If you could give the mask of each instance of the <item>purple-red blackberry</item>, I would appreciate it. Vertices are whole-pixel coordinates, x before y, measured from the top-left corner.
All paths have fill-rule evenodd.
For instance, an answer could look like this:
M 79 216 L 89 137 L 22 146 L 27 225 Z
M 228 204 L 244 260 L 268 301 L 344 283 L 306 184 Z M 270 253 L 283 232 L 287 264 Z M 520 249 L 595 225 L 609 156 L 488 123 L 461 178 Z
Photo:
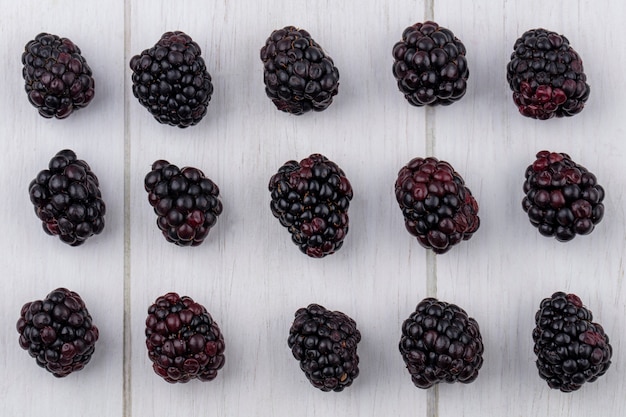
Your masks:
M 333 97 L 338 93 L 339 73 L 331 57 L 326 54 L 322 47 L 313 40 L 307 31 L 291 26 L 287 26 L 282 29 L 273 31 L 260 51 L 260 57 L 264 66 L 264 80 L 266 93 L 279 110 L 293 114 L 300 115 L 312 110 L 317 111 L 325 110 L 332 103 Z
M 479 370 L 483 363 L 483 355 L 484 348 L 478 324 L 475 319 L 469 317 L 465 311 L 456 305 L 441 301 L 434 298 L 426 298 L 417 305 L 416 309 L 402 325 L 402 335 L 399 345 L 400 352 L 415 385 L 420 388 L 428 388 L 440 382 L 452 383 L 456 382 L 471 383 L 477 378 Z
M 101 197 L 98 179 L 86 162 L 78 159 L 75 153 L 70 150 L 61 150 L 50 160 L 48 168 L 39 172 L 29 186 L 30 199 L 34 206 L 35 213 L 42 222 L 43 229 L 47 234 L 59 236 L 60 240 L 72 246 L 78 246 L 82 244 L 92 235 L 101 233 L 105 225 L 104 217 L 106 210 L 105 204 Z
M 507 67 L 507 79 L 510 87 L 513 92 L 513 100 L 518 107 L 521 114 L 531 118 L 544 120 L 554 117 L 563 117 L 572 116 L 582 111 L 590 93 L 590 87 L 587 83 L 582 60 L 576 51 L 571 47 L 567 38 L 554 32 L 543 29 L 534 29 L 526 32 L 515 42 L 511 59 Z
M 146 323 L 146 344 L 149 358 L 153 363 L 154 372 L 170 383 L 185 383 L 195 378 L 204 381 L 214 380 L 225 362 L 225 346 L 224 339 L 219 327 L 205 307 L 186 296 L 181 297 L 177 294 L 172 292 L 159 297 L 149 308 Z
M 223 207 L 219 195 L 219 188 L 213 181 L 206 177 L 201 170 L 191 167 L 180 168 L 164 160 L 157 160 L 152 166 L 152 170 L 146 175 L 144 183 L 145 189 L 148 193 L 148 200 L 157 215 L 157 225 L 166 240 L 179 246 L 196 246 L 201 244 L 208 235 L 211 228 L 216 224 L 218 217 L 222 212 Z
M 573 239 L 577 234 L 584 235 L 591 233 L 596 225 L 602 220 L 604 213 L 604 206 L 602 202 L 605 194 L 604 190 L 597 182 L 595 175 L 582 166 L 575 163 L 566 153 L 555 153 L 547 151 L 542 151 L 536 154 L 537 158 L 526 170 L 523 188 L 525 195 L 522 202 L 523 209 L 528 215 L 530 221 L 542 235 L 550 237 L 554 236 L 558 241 L 564 242 Z
M 129 67 L 133 70 L 132 79 L 132 90 L 134 95 L 139 101 L 153 116 L 160 123 L 184 128 L 198 124 L 207 113 L 209 102 L 214 89 L 199 46 L 191 37 L 180 31 L 164 33 L 158 42 L 152 47 L 131 58 Z
M 592 322 L 593 318 L 592 314 L 583 304 L 578 296 L 561 292 L 556 292 L 549 298 L 543 299 L 535 316 L 536 326 L 533 331 L 534 351 L 537 356 L 536 364 L 540 377 L 546 381 L 550 388 L 558 389 L 564 392 L 571 392 L 577 390 L 586 382 L 592 382 L 606 373 L 611 363 L 612 349 L 608 338 L 600 324 Z
M 81 50 L 69 39 L 46 33 L 40 33 L 35 39 L 28 42 L 22 55 L 23 75 L 25 82 L 25 89 L 31 104 L 38 109 L 40 115 L 46 118 L 64 119 L 74 111 L 87 106 L 94 97 L 94 80 L 92 76 L 92 71 L 84 58 L 81 54 Z
M 339 392 L 351 385 L 359 373 L 358 365 L 359 359 L 357 352 L 357 345 L 362 338 L 354 320 L 343 313 L 338 311 L 330 311 L 317 304 L 311 304 L 306 308 L 301 308 L 296 311 L 294 321 L 289 331 L 288 344 L 292 351 L 293 356 L 300 361 L 300 367 L 312 385 L 325 392 L 332 391 Z
M 434 105 L 448 105 L 459 100 L 465 95 L 469 73 L 466 57 L 466 49 L 462 42 L 448 29 L 440 26 L 436 22 L 427 21 L 407 27 L 402 34 L 402 40 L 395 44 L 392 51 L 394 62 L 392 69 L 399 88 L 409 103 L 415 106 Z
M 454 170 L 450 164 L 432 157 L 424 158 L 417 157 L 413 159 L 399 171 L 395 186 L 395 193 L 404 217 L 406 229 L 414 236 L 423 247 L 431 249 L 438 254 L 444 253 L 463 240 L 470 239 L 479 226 L 478 205 L 471 192 L 465 185 L 462 177 Z
M 35 359 L 37 364 L 57 377 L 64 377 L 75 371 L 81 370 L 91 360 L 99 334 L 98 328 L 94 324 L 82 298 L 75 292 L 62 288 L 58 288 L 47 295 L 44 300 L 38 300 L 26 303 L 22 308 L 16 327 L 20 335 L 18 344 Z
M 299 247 L 301 251 L 311 257 L 320 258 L 332 254 L 342 246 L 349 227 L 348 207 L 353 196 L 352 187 L 343 170 L 335 163 L 320 154 L 313 154 L 301 161 L 288 161 L 271 177 L 268 188 L 271 194 L 271 212 L 291 234 L 293 242 Z

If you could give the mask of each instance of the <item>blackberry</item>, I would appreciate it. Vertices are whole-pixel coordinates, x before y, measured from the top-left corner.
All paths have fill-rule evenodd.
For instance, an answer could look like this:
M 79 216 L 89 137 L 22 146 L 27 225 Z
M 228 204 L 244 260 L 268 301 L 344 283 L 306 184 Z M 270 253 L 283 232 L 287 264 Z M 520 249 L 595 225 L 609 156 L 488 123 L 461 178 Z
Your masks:
M 531 224 L 538 228 L 539 233 L 545 236 L 554 237 L 559 241 L 564 242 L 573 239 L 577 234 L 584 235 L 591 233 L 596 225 L 602 220 L 604 213 L 604 206 L 602 202 L 605 194 L 604 190 L 597 182 L 596 176 L 585 168 L 571 160 L 568 154 L 543 151 L 537 153 L 535 162 L 526 169 L 525 180 L 523 188 L 525 195 L 522 202 L 522 208 L 528 215 Z
M 198 246 L 203 242 L 216 222 L 223 209 L 222 203 L 219 197 L 219 188 L 213 181 L 206 177 L 201 170 L 191 167 L 180 168 L 164 160 L 157 160 L 152 166 L 152 170 L 146 175 L 144 183 L 145 189 L 148 193 L 148 200 L 157 215 L 157 225 L 166 240 L 179 246 Z
M 185 383 L 193 379 L 204 381 L 214 380 L 225 362 L 225 346 L 224 339 L 219 327 L 205 307 L 186 296 L 181 297 L 177 294 L 172 292 L 159 297 L 149 308 L 146 323 L 146 344 L 149 358 L 153 363 L 154 372 L 170 383 Z
M 101 233 L 105 225 L 104 215 L 107 209 L 101 195 L 98 179 L 86 162 L 77 158 L 76 154 L 71 150 L 61 150 L 50 160 L 48 168 L 39 172 L 29 186 L 30 199 L 34 206 L 35 213 L 42 222 L 43 230 L 50 235 L 58 235 L 60 240 L 72 246 L 78 246 L 82 244 L 91 236 Z
M 392 69 L 399 88 L 409 103 L 415 106 L 434 105 L 448 105 L 461 99 L 466 93 L 469 71 L 465 55 L 466 51 L 464 44 L 448 29 L 430 20 L 407 27 L 402 34 L 402 40 L 395 44 L 392 51 L 394 62 Z
M 160 123 L 184 128 L 198 124 L 207 113 L 209 103 L 213 90 L 212 80 L 201 54 L 201 50 L 199 46 L 191 37 L 180 31 L 164 33 L 158 42 L 152 47 L 131 58 L 130 65 L 132 72 L 133 94 L 139 101 L 153 116 Z
M 463 240 L 469 240 L 479 227 L 478 205 L 471 192 L 465 185 L 462 177 L 454 170 L 450 164 L 432 157 L 424 158 L 417 157 L 413 159 L 399 171 L 395 186 L 395 195 L 403 214 L 406 228 L 410 234 L 416 237 L 418 241 L 423 247 L 431 249 L 438 254 L 444 253 Z
M 312 385 L 321 390 L 327 392 L 332 391 L 339 392 L 352 384 L 359 373 L 358 365 L 359 359 L 357 352 L 357 345 L 362 338 L 354 320 L 343 313 L 338 311 L 330 311 L 317 304 L 311 304 L 306 308 L 301 308 L 296 311 L 294 321 L 289 331 L 288 344 L 295 359 L 300 360 L 300 367 Z
M 313 154 L 299 162 L 293 160 L 286 162 L 270 180 L 268 189 L 271 193 L 271 212 L 290 233 L 293 241 L 303 253 L 314 258 L 321 258 L 334 253 L 342 246 L 349 227 L 348 207 L 353 196 L 352 187 L 343 170 L 335 163 L 320 154 Z
M 465 311 L 456 305 L 441 301 L 434 298 L 426 298 L 417 305 L 416 309 L 402 325 L 402 335 L 399 345 L 399 350 L 416 387 L 423 388 L 429 388 L 440 382 L 452 383 L 456 382 L 470 383 L 475 380 L 482 365 L 484 348 L 478 324 L 475 319 L 469 317 Z
M 611 363 L 612 349 L 608 338 L 600 324 L 592 322 L 593 318 L 592 313 L 585 307 L 577 295 L 560 292 L 556 292 L 549 298 L 543 299 L 535 316 L 536 326 L 533 331 L 534 351 L 537 356 L 536 364 L 540 377 L 546 381 L 550 388 L 559 390 L 563 392 L 571 392 L 577 390 L 586 382 L 592 382 L 606 373 Z
M 99 330 L 94 324 L 82 298 L 76 293 L 64 288 L 59 288 L 49 293 L 43 300 L 38 300 L 26 303 L 22 308 L 16 327 L 19 334 L 19 345 L 35 359 L 37 364 L 51 373 L 56 377 L 64 377 L 75 371 L 81 370 L 90 361 L 95 349 L 95 344 L 99 337 Z
M 338 93 L 339 77 L 339 72 L 330 56 L 311 37 L 307 31 L 293 26 L 287 26 L 282 29 L 273 31 L 260 51 L 260 57 L 264 66 L 264 74 L 265 92 L 279 110 L 296 115 L 300 115 L 312 110 L 317 111 L 325 110 L 333 102 L 333 97 Z
M 94 97 L 94 80 L 91 69 L 82 55 L 80 48 L 69 39 L 46 33 L 40 33 L 35 39 L 28 42 L 22 55 L 23 70 L 22 74 L 25 81 L 25 89 L 31 104 L 38 109 L 39 114 L 46 118 L 64 119 L 77 110 L 87 106 Z
M 554 32 L 543 29 L 534 29 L 526 32 L 515 42 L 511 59 L 507 67 L 507 80 L 513 93 L 513 100 L 522 115 L 532 118 L 543 120 L 555 117 L 565 117 L 572 116 L 582 111 L 590 93 L 590 87 L 587 83 L 582 60 L 576 51 L 571 47 L 567 38 Z

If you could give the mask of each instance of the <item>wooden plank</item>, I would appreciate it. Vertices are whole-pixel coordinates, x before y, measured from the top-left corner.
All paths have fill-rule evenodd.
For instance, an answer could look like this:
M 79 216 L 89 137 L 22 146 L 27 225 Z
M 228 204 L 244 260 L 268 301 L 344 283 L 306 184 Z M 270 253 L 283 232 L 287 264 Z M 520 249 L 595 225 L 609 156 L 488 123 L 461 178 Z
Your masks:
M 408 1 L 392 7 L 381 2 L 366 5 L 308 4 L 291 2 L 206 4 L 202 2 L 187 2 L 193 13 L 173 9 L 165 18 L 161 9 L 166 2 L 135 1 L 132 14 L 132 51 L 136 53 L 156 42 L 162 29 L 183 29 L 199 42 L 216 86 L 207 117 L 198 125 L 183 131 L 159 125 L 136 103 L 131 101 L 132 257 L 132 414 L 204 411 L 207 415 L 357 415 L 425 413 L 426 393 L 413 387 L 398 352 L 399 327 L 425 289 L 425 254 L 405 231 L 392 189 L 398 169 L 419 149 L 424 149 L 424 119 L 409 108 L 396 87 L 391 72 L 391 49 L 407 24 L 404 15 Z M 356 192 L 350 210 L 351 228 L 341 251 L 322 260 L 307 259 L 291 242 L 288 233 L 269 212 L 268 178 L 287 160 L 303 158 L 314 152 L 321 152 L 344 168 Z M 148 305 L 160 294 L 172 290 L 191 296 L 204 303 L 221 326 L 226 338 L 226 365 L 215 381 L 171 387 L 154 375 L 146 356 L 142 326 Z M 283 114 L 265 97 L 259 51 L 272 30 L 291 24 L 306 28 L 334 59 L 341 75 L 339 96 L 327 111 L 297 117 Z M 153 161 L 160 158 L 200 168 L 220 186 L 225 210 L 206 242 L 198 248 L 178 248 L 164 241 L 158 231 L 141 182 Z M 361 374 L 352 387 L 337 395 L 321 393 L 308 384 L 286 344 L 287 335 L 295 310 L 314 302 L 345 312 L 356 320 L 364 338 L 359 346 Z M 152 23 L 160 19 L 167 20 L 160 28 Z M 417 14 L 424 10 L 411 3 Z
M 478 380 L 470 386 L 441 388 L 439 415 L 543 415 L 582 416 L 600 412 L 604 415 L 621 416 L 623 380 L 619 375 L 621 364 L 619 349 L 624 304 L 622 259 L 624 251 L 623 185 L 619 179 L 624 171 L 622 160 L 626 149 L 619 139 L 622 129 L 616 121 L 624 111 L 624 104 L 619 100 L 603 63 L 619 68 L 625 60 L 609 48 L 599 47 L 605 40 L 622 37 L 624 30 L 610 24 L 613 16 L 623 16 L 623 5 L 606 8 L 589 3 L 498 2 L 476 3 L 468 10 L 466 2 L 436 2 L 435 18 L 449 26 L 467 45 L 471 75 L 467 97 L 449 108 L 437 110 L 436 127 L 436 154 L 452 163 L 465 178 L 480 203 L 481 228 L 472 239 L 450 253 L 437 258 L 437 280 L 439 297 L 461 305 L 480 322 L 485 342 L 485 363 Z M 541 300 L 559 290 L 576 293 L 595 314 L 594 318 L 605 326 L 615 350 L 613 364 L 605 376 L 570 395 L 551 390 L 538 376 L 534 361 L 532 334 L 535 313 Z M 526 30 L 543 26 L 566 35 L 583 59 L 593 93 L 583 113 L 568 119 L 536 121 L 519 116 L 506 81 L 506 67 L 516 38 Z M 520 207 L 525 168 L 534 160 L 536 152 L 544 149 L 569 153 L 574 160 L 594 172 L 607 191 L 605 219 L 590 236 L 579 237 L 565 244 L 540 236 Z M 593 27 L 607 28 L 600 35 Z
M 4 415 L 122 415 L 123 261 L 124 236 L 123 219 L 124 147 L 124 103 L 122 69 L 124 32 L 123 19 L 123 2 L 114 2 L 107 9 L 106 20 L 96 2 L 84 2 L 68 7 L 67 2 L 26 1 L 3 4 L 0 76 L 3 88 L 0 110 L 4 116 L 0 128 L 2 133 L 1 160 L 4 172 L 0 179 L 0 186 L 5 196 L 2 213 L 5 220 L 1 239 L 3 280 L 0 310 L 5 323 L 0 331 L 3 377 L 0 381 Z M 66 287 L 79 293 L 86 303 L 100 334 L 92 360 L 83 371 L 59 380 L 40 368 L 18 344 L 18 335 L 14 327 L 24 303 L 44 297 L 57 287 Z M 107 205 L 106 225 L 102 234 L 92 237 L 81 247 L 73 248 L 43 233 L 28 196 L 28 185 L 40 170 L 47 168 L 49 161 L 59 150 L 72 148 L 82 160 L 87 161 L 99 179 L 103 197 Z M 78 45 L 94 73 L 96 92 L 93 103 L 64 120 L 48 120 L 40 117 L 27 99 L 21 74 L 21 55 L 27 42 L 43 31 L 67 37 Z

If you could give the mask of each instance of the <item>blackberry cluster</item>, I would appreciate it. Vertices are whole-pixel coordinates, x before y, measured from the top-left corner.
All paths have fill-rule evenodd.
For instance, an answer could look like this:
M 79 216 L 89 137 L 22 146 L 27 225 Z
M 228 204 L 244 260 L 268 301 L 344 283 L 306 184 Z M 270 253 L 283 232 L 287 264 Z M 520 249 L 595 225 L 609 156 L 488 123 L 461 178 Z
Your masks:
M 465 55 L 466 49 L 462 42 L 448 29 L 440 26 L 436 22 L 428 21 L 423 23 L 417 23 L 405 29 L 402 35 L 402 40 L 396 43 L 393 48 L 392 53 L 394 59 L 393 74 L 397 81 L 398 87 L 410 104 L 415 106 L 434 105 L 448 105 L 461 99 L 466 93 L 469 71 Z
M 582 166 L 575 163 L 566 153 L 555 153 L 547 151 L 540 151 L 535 162 L 526 169 L 523 190 L 525 194 L 521 205 L 532 223 L 537 228 L 540 234 L 550 237 L 554 236 L 559 241 L 565 242 L 574 238 L 577 234 L 584 235 L 591 233 L 596 225 L 602 220 L 604 213 L 604 206 L 602 202 L 605 194 L 604 189 L 598 184 L 595 175 Z
M 333 391 L 338 392 L 351 385 L 359 373 L 358 365 L 359 359 L 357 352 L 357 345 L 362 338 L 354 320 L 341 312 L 328 310 L 318 304 L 311 304 L 306 308 L 301 308 L 296 311 L 294 321 L 290 329 L 288 340 L 288 345 L 296 359 L 300 361 L 300 367 L 312 385 L 325 392 Z
M 106 210 L 105 204 L 101 197 L 98 179 L 86 162 L 78 159 L 75 153 L 70 150 L 61 150 L 50 160 L 48 168 L 39 172 L 29 186 L 30 199 L 34 206 L 35 213 L 42 222 L 43 230 L 50 235 L 58 235 L 60 240 L 72 246 L 78 246 L 84 243 L 90 236 L 101 233 L 105 225 L 104 217 Z
M 139 101 L 154 117 L 160 123 L 184 128 L 198 124 L 207 113 L 209 102 L 214 89 L 198 44 L 193 41 L 191 37 L 180 31 L 164 33 L 158 42 L 152 47 L 133 57 L 130 61 L 130 67 L 133 71 L 132 78 L 132 90 L 134 95 Z
M 23 75 L 25 82 L 25 89 L 31 104 L 38 109 L 40 115 L 46 118 L 64 119 L 74 111 L 87 106 L 92 101 L 95 92 L 92 71 L 84 58 L 81 54 L 81 50 L 69 39 L 46 33 L 40 33 L 35 39 L 28 42 L 22 55 Z
M 507 79 L 510 87 L 513 92 L 513 99 L 521 114 L 527 117 L 543 120 L 555 117 L 565 117 L 572 116 L 582 111 L 590 93 L 590 87 L 587 83 L 582 60 L 576 51 L 571 47 L 567 38 L 554 32 L 543 29 L 534 29 L 526 32 L 515 42 L 511 59 L 507 67 Z
M 550 298 L 546 298 L 540 303 L 540 307 L 535 316 L 536 326 L 533 331 L 534 351 L 537 356 L 536 364 L 541 378 L 545 380 L 551 389 L 558 389 L 563 392 L 571 392 L 577 390 L 586 382 L 592 382 L 606 373 L 611 363 L 612 349 L 608 338 L 600 324 L 592 322 L 593 318 L 591 311 L 584 307 L 582 302 L 578 296 L 561 292 L 555 292 Z
M 216 222 L 223 209 L 222 203 L 219 197 L 219 188 L 213 181 L 206 177 L 201 170 L 191 167 L 180 168 L 164 160 L 158 160 L 152 165 L 152 169 L 146 176 L 144 182 L 145 189 L 148 193 L 148 200 L 157 215 L 157 225 L 166 240 L 179 246 L 198 246 L 203 242 Z
M 146 344 L 149 358 L 153 363 L 154 372 L 170 383 L 185 383 L 193 379 L 204 381 L 214 380 L 225 362 L 225 346 L 224 339 L 219 327 L 205 307 L 186 296 L 181 297 L 175 293 L 169 293 L 157 298 L 154 304 L 149 307 L 146 322 Z
M 342 247 L 349 225 L 348 208 L 353 195 L 352 187 L 344 172 L 338 165 L 319 154 L 313 154 L 299 162 L 291 160 L 285 163 L 276 174 L 271 177 L 268 188 L 271 193 L 271 212 L 291 234 L 293 242 L 307 255 L 314 258 L 320 258 L 332 254 Z
M 432 157 L 426 158 L 417 158 L 412 160 L 400 170 L 395 185 L 395 195 L 403 214 L 406 228 L 418 241 L 423 247 L 431 249 L 438 254 L 444 253 L 463 240 L 470 239 L 479 226 L 478 205 L 471 192 L 465 185 L 462 177 L 454 170 L 450 164 Z
M 331 57 L 326 54 L 322 47 L 313 40 L 307 31 L 291 26 L 287 26 L 282 29 L 273 31 L 260 51 L 260 57 L 264 66 L 264 80 L 266 93 L 279 110 L 293 114 L 300 115 L 312 110 L 317 111 L 325 110 L 332 103 L 333 97 L 338 93 L 339 73 Z
M 99 336 L 98 328 L 94 324 L 82 298 L 76 293 L 64 288 L 58 288 L 50 293 L 42 300 L 38 300 L 26 303 L 22 308 L 16 327 L 20 335 L 18 344 L 35 359 L 37 364 L 51 373 L 56 377 L 64 377 L 75 371 L 81 370 L 90 361 L 95 349 L 95 344 Z
M 474 319 L 469 317 L 465 311 L 456 305 L 443 302 L 433 298 L 426 298 L 417 305 L 416 309 L 402 325 L 402 335 L 399 345 L 400 352 L 415 385 L 420 388 L 429 388 L 440 382 L 452 383 L 456 382 L 471 383 L 477 378 L 479 370 L 483 363 L 483 355 L 484 348 L 478 324 Z

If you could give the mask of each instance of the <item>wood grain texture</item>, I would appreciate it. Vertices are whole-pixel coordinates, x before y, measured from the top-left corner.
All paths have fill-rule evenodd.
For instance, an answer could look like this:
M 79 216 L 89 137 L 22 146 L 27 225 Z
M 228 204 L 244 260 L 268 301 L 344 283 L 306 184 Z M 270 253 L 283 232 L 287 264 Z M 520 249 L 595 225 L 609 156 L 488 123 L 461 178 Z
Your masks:
M 619 0 L 566 2 L 461 0 L 332 2 L 159 0 L 71 1 L 12 2 L 1 18 L 0 80 L 6 88 L 0 98 L 2 142 L 0 188 L 4 195 L 4 231 L 0 239 L 5 288 L 0 297 L 3 378 L 0 382 L 5 415 L 36 416 L 45 410 L 51 414 L 122 416 L 333 416 L 586 416 L 600 410 L 604 416 L 621 416 L 625 401 L 623 335 L 626 300 L 623 287 L 626 213 L 625 207 L 624 80 L 618 70 L 626 65 L 626 54 L 615 40 L 626 38 L 622 21 L 626 8 Z M 269 210 L 268 178 L 287 160 L 303 158 L 318 151 L 342 166 L 356 191 L 350 209 L 350 231 L 340 252 L 318 261 L 302 255 Z M 486 346 L 485 363 L 475 384 L 443 385 L 433 392 L 414 388 L 397 349 L 401 323 L 428 294 L 460 305 L 479 321 Z M 615 353 L 607 375 L 570 396 L 552 391 L 536 374 L 531 335 L 538 303 L 557 289 L 578 293 L 610 336 Z M 399 168 L 414 157 L 431 155 L 448 161 L 462 174 L 480 204 L 481 227 L 474 237 L 443 256 L 430 256 L 407 233 L 392 189 Z M 526 30 L 540 25 L 565 34 L 583 58 L 592 92 L 587 108 L 574 118 L 541 122 L 520 117 L 512 101 L 504 73 L 515 39 Z M 198 125 L 184 130 L 158 124 L 131 94 L 129 58 L 154 44 L 168 30 L 184 30 L 201 46 L 215 89 L 206 118 Z M 563 244 L 539 236 L 521 209 L 523 171 L 541 148 L 565 152 L 594 172 L 607 191 L 605 219 L 591 235 Z M 148 306 L 160 295 L 173 290 L 205 305 L 219 324 L 226 338 L 226 365 L 211 383 L 167 384 L 153 373 L 145 348 L 144 323 Z M 83 295 L 102 334 L 93 361 L 85 370 L 60 381 L 45 373 L 19 348 L 14 325 L 23 302 L 42 297 L 58 286 L 68 286 Z M 100 179 L 108 210 L 106 231 L 79 248 L 69 248 L 42 233 L 27 196 L 27 184 L 59 149 L 72 148 L 89 163 Z M 467 45 L 470 76 L 467 96 L 452 106 L 430 110 L 413 108 L 402 98 L 391 73 L 391 49 L 405 28 L 429 15 L 455 33 Z M 278 112 L 265 95 L 259 50 L 272 30 L 288 25 L 305 27 L 333 58 L 341 74 L 339 93 L 327 111 L 296 117 Z M 20 57 L 24 44 L 42 30 L 67 36 L 80 46 L 96 77 L 96 100 L 65 121 L 43 120 L 28 103 L 22 86 Z M 285 343 L 295 310 L 314 302 L 353 316 L 363 336 L 359 349 L 361 375 L 341 394 L 319 392 L 309 385 Z M 142 181 L 156 159 L 201 169 L 219 185 L 225 210 L 206 242 L 197 248 L 178 248 L 162 239 Z

